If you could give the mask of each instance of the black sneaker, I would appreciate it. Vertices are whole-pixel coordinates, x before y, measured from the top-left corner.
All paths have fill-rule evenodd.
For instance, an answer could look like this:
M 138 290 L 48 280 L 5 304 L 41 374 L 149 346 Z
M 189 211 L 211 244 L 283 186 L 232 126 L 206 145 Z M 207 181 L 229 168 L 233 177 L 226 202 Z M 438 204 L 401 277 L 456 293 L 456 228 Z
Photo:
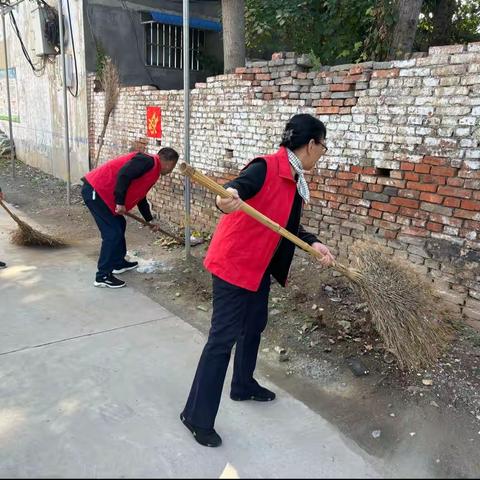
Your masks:
M 3 269 L 7 267 L 6 263 L 5 263 L 1 261 L 0 262 L 0 269 Z
M 117 288 L 121 288 L 125 286 L 126 284 L 124 281 L 120 280 L 113 276 L 113 274 L 108 274 L 110 275 L 105 275 L 104 277 L 96 278 L 95 283 L 94 281 L 94 286 L 98 287 Z
M 207 429 L 196 427 L 192 425 L 187 421 L 183 414 L 180 414 L 180 418 L 183 424 L 189 429 L 196 441 L 200 444 L 204 446 L 211 447 L 218 447 L 222 444 L 222 440 L 220 436 L 216 432 L 213 428 L 211 429 Z
M 240 394 L 240 395 L 230 392 L 230 398 L 235 401 L 241 401 L 252 400 L 256 401 L 263 402 L 273 401 L 276 397 L 275 393 L 259 385 L 255 389 L 255 390 L 249 393 L 245 394 Z
M 125 261 L 122 265 L 112 271 L 113 274 L 121 274 L 130 270 L 131 270 L 135 269 L 138 265 L 138 262 L 133 262 Z

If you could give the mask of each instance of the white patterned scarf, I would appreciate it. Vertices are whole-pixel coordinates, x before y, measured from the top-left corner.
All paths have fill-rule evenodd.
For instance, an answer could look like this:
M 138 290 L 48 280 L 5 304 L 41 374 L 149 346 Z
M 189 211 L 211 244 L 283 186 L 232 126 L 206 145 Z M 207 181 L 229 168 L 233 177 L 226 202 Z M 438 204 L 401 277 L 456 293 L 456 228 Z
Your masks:
M 305 202 L 308 203 L 310 199 L 310 194 L 309 190 L 308 185 L 304 176 L 304 171 L 303 166 L 300 160 L 291 150 L 287 148 L 289 162 L 294 169 L 298 176 L 297 184 L 297 188 L 298 192 Z

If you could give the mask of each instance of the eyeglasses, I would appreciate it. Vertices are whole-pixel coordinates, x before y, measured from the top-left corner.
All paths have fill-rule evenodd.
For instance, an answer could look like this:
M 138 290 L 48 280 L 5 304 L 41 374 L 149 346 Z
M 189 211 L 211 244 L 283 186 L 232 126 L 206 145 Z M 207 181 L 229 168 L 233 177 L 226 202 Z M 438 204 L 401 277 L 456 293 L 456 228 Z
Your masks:
M 328 151 L 328 147 L 322 142 L 321 141 L 317 142 L 323 147 L 324 151 L 325 154 Z

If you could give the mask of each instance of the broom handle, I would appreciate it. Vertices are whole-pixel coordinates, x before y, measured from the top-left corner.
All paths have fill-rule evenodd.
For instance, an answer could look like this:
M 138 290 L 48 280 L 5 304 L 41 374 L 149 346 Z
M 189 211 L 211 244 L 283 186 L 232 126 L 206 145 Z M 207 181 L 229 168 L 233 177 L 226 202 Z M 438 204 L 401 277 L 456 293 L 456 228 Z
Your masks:
M 18 223 L 18 217 L 8 208 L 4 202 L 5 201 L 0 200 L 0 204 L 7 212 L 12 218 L 13 219 Z
M 152 225 L 146 221 L 142 218 L 130 212 L 126 212 L 125 215 L 148 227 L 152 229 Z M 183 239 L 181 239 L 178 237 L 170 233 L 165 231 L 160 228 L 159 230 L 163 233 L 171 237 L 177 241 L 177 242 L 184 243 Z
M 247 203 L 242 202 L 240 208 L 244 212 L 275 232 L 286 238 L 319 260 L 325 257 L 319 252 L 308 244 L 258 211 Z M 188 176 L 193 180 L 215 193 L 219 195 L 223 198 L 232 198 L 233 195 L 220 185 L 205 175 L 189 165 L 182 163 L 179 168 L 181 173 Z M 334 261 L 331 266 L 343 273 L 349 270 L 346 267 Z

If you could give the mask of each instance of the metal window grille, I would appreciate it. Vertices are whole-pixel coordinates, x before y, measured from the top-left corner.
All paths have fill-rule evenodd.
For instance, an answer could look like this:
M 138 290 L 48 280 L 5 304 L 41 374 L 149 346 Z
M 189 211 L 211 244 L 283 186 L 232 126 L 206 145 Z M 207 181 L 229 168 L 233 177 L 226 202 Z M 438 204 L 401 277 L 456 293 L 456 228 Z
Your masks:
M 183 69 L 183 30 L 181 26 L 172 25 L 155 22 L 149 22 L 145 24 L 145 41 L 146 65 L 165 68 L 179 69 Z M 190 69 L 198 71 L 203 69 L 201 58 L 201 54 L 205 44 L 205 31 L 194 28 L 190 28 Z

